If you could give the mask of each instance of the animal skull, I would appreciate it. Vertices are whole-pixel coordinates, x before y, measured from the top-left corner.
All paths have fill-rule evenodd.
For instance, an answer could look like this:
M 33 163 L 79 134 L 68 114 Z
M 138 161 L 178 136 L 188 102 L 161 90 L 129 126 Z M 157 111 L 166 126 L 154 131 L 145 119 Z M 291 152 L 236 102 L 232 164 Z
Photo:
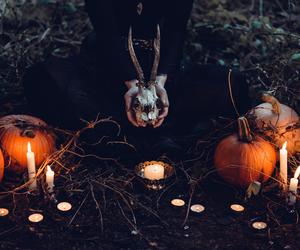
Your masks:
M 139 91 L 134 103 L 134 108 L 137 122 L 145 122 L 143 123 L 154 125 L 158 118 L 159 113 L 158 102 L 158 97 L 156 93 L 156 90 L 154 85 L 152 85 L 148 87 L 143 86 L 139 86 Z
M 160 57 L 160 30 L 157 24 L 157 36 L 154 40 L 153 46 L 154 52 L 154 60 L 149 81 L 147 83 L 145 80 L 144 74 L 140 64 L 139 63 L 133 47 L 132 36 L 132 30 L 130 26 L 128 37 L 128 47 L 131 58 L 134 66 L 137 72 L 138 85 L 138 93 L 134 102 L 133 106 L 135 113 L 137 122 L 140 123 L 140 122 L 148 124 L 154 125 L 158 118 L 159 114 L 159 110 L 158 105 L 159 99 L 156 93 L 156 89 L 155 87 L 156 83 L 157 71 L 158 66 Z

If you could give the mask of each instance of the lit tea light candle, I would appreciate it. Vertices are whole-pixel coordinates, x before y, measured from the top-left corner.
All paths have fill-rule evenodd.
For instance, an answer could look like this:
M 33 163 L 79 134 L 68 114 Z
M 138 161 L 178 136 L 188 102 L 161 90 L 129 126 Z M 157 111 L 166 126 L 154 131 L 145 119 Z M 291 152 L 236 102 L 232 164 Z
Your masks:
M 184 206 L 185 205 L 185 201 L 181 199 L 173 199 L 171 202 L 172 205 L 178 207 Z
M 288 204 L 290 205 L 294 205 L 296 203 L 297 199 L 298 180 L 300 173 L 300 167 L 299 165 L 295 173 L 293 178 L 290 179 L 289 191 L 288 200 Z
M 70 203 L 66 202 L 61 202 L 57 205 L 57 209 L 64 212 L 71 210 L 72 206 Z
M 283 183 L 283 189 L 286 190 L 287 190 L 287 178 L 288 174 L 287 169 L 288 157 L 287 159 L 288 153 L 286 149 L 287 145 L 287 142 L 285 142 L 280 150 L 280 178 Z
M 263 222 L 254 222 L 253 224 L 252 222 L 252 227 L 255 229 L 260 230 L 265 229 L 267 227 L 267 223 Z
M 48 164 L 47 166 L 46 177 L 46 181 L 48 190 L 50 193 L 53 192 L 54 184 L 54 170 L 53 172 L 51 168 Z
M 243 206 L 239 204 L 233 204 L 229 207 L 232 208 L 230 209 L 236 212 L 243 212 L 245 210 L 244 206 Z
M 27 159 L 28 175 L 29 180 L 33 180 L 33 182 L 29 185 L 29 189 L 32 190 L 37 188 L 37 183 L 35 179 L 34 179 L 36 175 L 35 158 L 34 152 L 31 151 L 31 145 L 29 141 L 28 143 L 27 148 L 27 153 L 26 155 Z
M 164 166 L 160 164 L 150 164 L 152 165 L 147 165 L 144 170 L 144 178 L 151 180 L 159 180 L 164 178 Z
M 5 208 L 0 208 L 0 217 L 4 217 L 8 215 L 9 214 L 9 210 Z
M 28 218 L 29 221 L 35 223 L 41 222 L 43 219 L 44 218 L 42 214 L 38 213 L 33 213 L 35 214 L 31 214 Z
M 202 213 L 205 209 L 205 207 L 203 205 L 199 204 L 195 204 L 191 206 L 190 209 L 192 211 L 196 213 Z

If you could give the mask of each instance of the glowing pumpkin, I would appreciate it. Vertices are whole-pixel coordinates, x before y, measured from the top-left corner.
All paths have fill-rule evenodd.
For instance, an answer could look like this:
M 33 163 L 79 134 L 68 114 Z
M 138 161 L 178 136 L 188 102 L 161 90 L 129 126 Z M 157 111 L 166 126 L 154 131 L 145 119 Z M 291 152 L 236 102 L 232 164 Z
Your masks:
M 2 151 L 0 149 L 0 183 L 2 181 L 4 173 L 4 159 Z
M 21 173 L 27 169 L 27 159 L 26 157 L 28 142 L 30 142 L 32 151 L 35 153 L 35 158 L 37 166 L 43 162 L 48 155 L 52 153 L 55 149 L 55 137 L 52 132 L 49 131 L 47 124 L 43 121 L 41 119 L 26 115 L 11 115 L 0 118 L 0 143 L 5 156 L 9 157 L 8 169 L 16 172 Z
M 214 157 L 214 163 L 218 173 L 225 181 L 239 187 L 245 188 L 249 186 L 252 182 L 257 181 L 262 182 L 267 181 L 272 174 L 274 170 L 276 162 L 276 154 L 275 150 L 271 144 L 262 138 L 256 135 L 251 135 L 249 125 L 247 120 L 244 116 L 238 119 L 238 133 L 230 135 L 222 140 L 217 146 Z

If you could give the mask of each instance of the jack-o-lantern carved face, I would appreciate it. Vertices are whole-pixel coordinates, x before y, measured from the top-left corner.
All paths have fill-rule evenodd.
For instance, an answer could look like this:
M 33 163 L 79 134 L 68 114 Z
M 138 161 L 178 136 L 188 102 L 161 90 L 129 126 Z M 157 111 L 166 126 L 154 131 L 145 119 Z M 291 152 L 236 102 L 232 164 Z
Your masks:
M 159 99 L 157 95 L 155 85 L 158 83 L 156 82 L 158 63 L 159 65 L 160 53 L 160 30 L 158 25 L 157 28 L 157 36 L 154 40 L 153 46 L 154 52 L 154 60 L 150 78 L 148 82 L 145 81 L 144 73 L 139 63 L 133 47 L 132 36 L 132 30 L 130 26 L 128 38 L 128 47 L 131 58 L 134 66 L 137 72 L 138 83 L 137 84 L 139 90 L 137 95 L 133 103 L 133 108 L 135 112 L 136 119 L 138 123 L 142 122 L 143 123 L 154 125 L 158 118 L 159 114 L 159 110 L 158 106 L 159 102 Z

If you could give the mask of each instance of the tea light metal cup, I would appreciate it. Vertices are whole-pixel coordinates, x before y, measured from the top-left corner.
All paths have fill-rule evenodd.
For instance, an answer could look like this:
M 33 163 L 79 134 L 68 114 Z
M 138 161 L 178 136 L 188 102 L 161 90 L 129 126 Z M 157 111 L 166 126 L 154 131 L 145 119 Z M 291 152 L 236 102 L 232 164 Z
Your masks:
M 174 169 L 170 164 L 160 161 L 148 161 L 138 164 L 135 168 L 135 172 L 136 174 L 146 187 L 147 188 L 151 190 L 160 190 L 164 188 L 171 180 L 174 174 Z M 150 166 L 150 169 L 152 165 L 155 169 L 155 171 L 149 175 L 147 172 L 145 176 L 145 173 L 146 167 L 148 172 Z M 158 166 L 164 167 L 163 168 L 161 172 L 164 174 L 162 175 L 159 173 L 157 173 Z M 151 177 L 156 176 L 158 176 L 158 174 L 160 175 L 159 179 L 153 178 Z

